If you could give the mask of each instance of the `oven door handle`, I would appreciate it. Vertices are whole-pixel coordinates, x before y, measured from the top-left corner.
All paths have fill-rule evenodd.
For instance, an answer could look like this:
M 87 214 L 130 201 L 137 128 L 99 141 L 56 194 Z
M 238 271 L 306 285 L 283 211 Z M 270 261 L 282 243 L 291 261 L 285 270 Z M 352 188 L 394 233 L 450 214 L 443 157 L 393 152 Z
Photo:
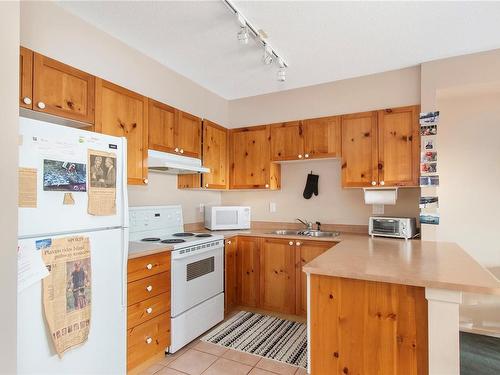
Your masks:
M 209 252 L 213 252 L 216 250 L 222 249 L 222 251 L 224 247 L 221 243 L 221 245 L 210 247 L 205 248 L 193 251 L 185 252 L 181 254 L 182 250 L 178 250 L 172 251 L 171 255 L 171 259 L 172 261 L 181 260 L 189 257 L 207 253 Z

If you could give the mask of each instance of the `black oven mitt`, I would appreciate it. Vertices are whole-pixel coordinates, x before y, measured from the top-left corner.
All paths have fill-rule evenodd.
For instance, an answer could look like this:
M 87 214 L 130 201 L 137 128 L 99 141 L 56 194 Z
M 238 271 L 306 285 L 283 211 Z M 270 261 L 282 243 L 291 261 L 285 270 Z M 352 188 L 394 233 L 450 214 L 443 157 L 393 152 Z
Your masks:
M 311 172 L 307 177 L 306 185 L 303 193 L 303 197 L 306 199 L 310 199 L 314 193 L 317 197 L 318 193 L 318 187 L 319 175 L 316 175 Z

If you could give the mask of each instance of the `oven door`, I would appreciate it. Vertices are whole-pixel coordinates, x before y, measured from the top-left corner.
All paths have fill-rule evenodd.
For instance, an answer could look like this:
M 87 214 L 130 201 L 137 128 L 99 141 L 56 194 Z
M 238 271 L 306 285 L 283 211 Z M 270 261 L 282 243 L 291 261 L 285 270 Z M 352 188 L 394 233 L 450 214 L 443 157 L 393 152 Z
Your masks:
M 223 292 L 223 258 L 224 250 L 222 241 L 220 241 L 220 245 L 208 248 L 201 249 L 187 254 L 181 254 L 176 251 L 172 252 L 171 294 L 172 309 L 171 311 L 173 318 L 195 306 Z

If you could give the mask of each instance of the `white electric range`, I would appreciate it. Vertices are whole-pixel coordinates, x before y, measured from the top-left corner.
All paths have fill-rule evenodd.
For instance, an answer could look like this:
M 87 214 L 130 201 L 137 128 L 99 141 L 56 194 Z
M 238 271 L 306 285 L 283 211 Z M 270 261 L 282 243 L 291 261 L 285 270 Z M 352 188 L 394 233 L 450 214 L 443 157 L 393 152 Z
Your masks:
M 223 236 L 206 233 L 196 233 L 184 232 L 183 224 L 182 209 L 178 204 L 171 206 L 152 206 L 130 207 L 129 211 L 131 252 L 157 248 L 167 245 L 173 248 L 171 255 L 171 345 L 167 350 L 172 354 L 224 319 L 224 245 Z

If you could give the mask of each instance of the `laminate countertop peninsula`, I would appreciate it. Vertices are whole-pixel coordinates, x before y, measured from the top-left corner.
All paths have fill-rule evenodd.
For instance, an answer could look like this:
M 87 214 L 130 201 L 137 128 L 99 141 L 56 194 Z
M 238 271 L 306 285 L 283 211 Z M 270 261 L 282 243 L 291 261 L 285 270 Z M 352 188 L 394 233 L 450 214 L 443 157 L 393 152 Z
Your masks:
M 303 267 L 304 273 L 390 283 L 406 285 L 468 292 L 500 295 L 500 282 L 486 269 L 471 257 L 468 253 L 455 243 L 414 240 L 375 238 L 360 235 L 342 234 L 339 238 L 339 243 Z

